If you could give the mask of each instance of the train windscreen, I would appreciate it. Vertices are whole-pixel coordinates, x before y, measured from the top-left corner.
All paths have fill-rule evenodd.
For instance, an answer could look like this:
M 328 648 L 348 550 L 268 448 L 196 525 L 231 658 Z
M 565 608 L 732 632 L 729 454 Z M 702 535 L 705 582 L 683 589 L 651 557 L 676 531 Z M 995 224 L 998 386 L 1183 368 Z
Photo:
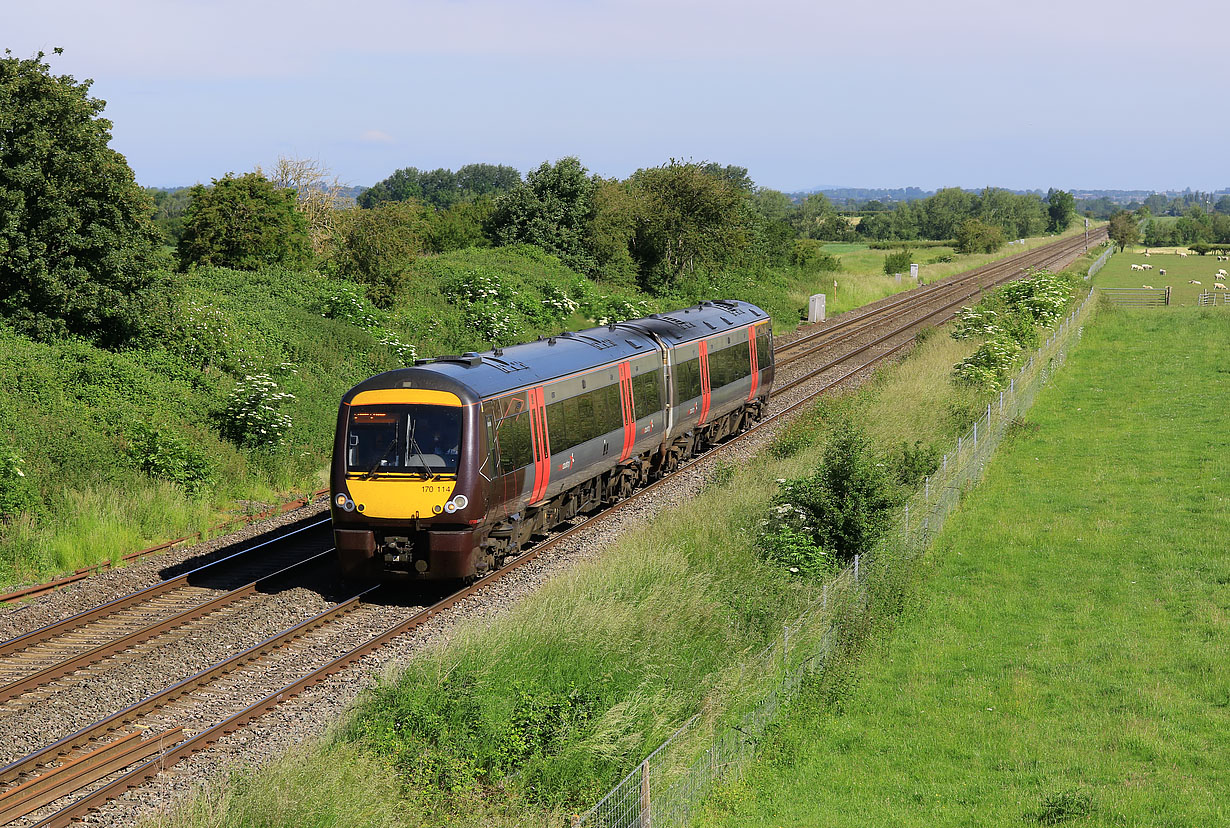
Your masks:
M 373 477 L 384 474 L 432 476 L 456 475 L 461 445 L 461 407 L 409 404 L 354 406 L 351 411 L 347 435 L 347 473 Z

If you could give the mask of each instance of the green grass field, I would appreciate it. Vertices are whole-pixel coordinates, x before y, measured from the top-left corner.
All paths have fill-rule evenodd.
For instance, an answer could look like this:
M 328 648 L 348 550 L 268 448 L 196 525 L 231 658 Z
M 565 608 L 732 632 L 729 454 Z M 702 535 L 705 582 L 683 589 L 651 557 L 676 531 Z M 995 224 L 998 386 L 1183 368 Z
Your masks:
M 1215 276 L 1218 269 L 1230 270 L 1230 262 L 1218 262 L 1215 255 L 1200 256 L 1193 254 L 1183 257 L 1177 255 L 1174 248 L 1150 248 L 1151 254 L 1148 258 L 1142 255 L 1146 247 L 1137 245 L 1114 255 L 1094 278 L 1095 286 L 1107 288 L 1138 288 L 1147 285 L 1160 289 L 1168 285 L 1172 286 L 1171 305 L 1195 306 L 1197 294 L 1206 290 L 1213 291 L 1215 282 L 1230 283 L 1223 277 Z M 1153 271 L 1131 271 L 1131 264 L 1152 264 Z M 1202 282 L 1200 286 L 1188 284 L 1190 279 Z M 1161 268 L 1166 270 L 1164 277 L 1160 272 Z
M 839 680 L 809 688 L 779 722 L 776 732 L 743 779 L 728 784 L 709 800 L 699 825 L 960 826 L 1010 825 L 1205 826 L 1229 824 L 1230 636 L 1230 439 L 1226 426 L 1230 371 L 1225 354 L 1230 315 L 1220 309 L 1157 312 L 1103 310 L 1027 419 L 1014 428 L 980 487 L 971 494 L 937 541 L 913 598 L 886 641 Z

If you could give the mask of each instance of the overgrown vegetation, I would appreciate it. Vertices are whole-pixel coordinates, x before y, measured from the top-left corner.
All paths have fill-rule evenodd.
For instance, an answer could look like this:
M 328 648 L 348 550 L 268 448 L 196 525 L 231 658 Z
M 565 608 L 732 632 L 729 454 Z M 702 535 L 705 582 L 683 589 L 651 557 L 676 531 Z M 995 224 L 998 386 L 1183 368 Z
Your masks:
M 1081 282 L 1078 273 L 1072 270 L 1057 274 L 1045 269 L 1034 269 L 1027 277 L 1010 283 L 994 291 L 975 306 L 963 308 L 951 335 L 956 339 L 978 338 L 983 342 L 974 353 L 955 367 L 956 377 L 969 385 L 991 391 L 1003 390 L 1008 379 L 1009 372 L 1024 352 L 1036 348 L 1039 342 L 1039 329 L 1052 326 L 1062 315 L 1074 297 Z

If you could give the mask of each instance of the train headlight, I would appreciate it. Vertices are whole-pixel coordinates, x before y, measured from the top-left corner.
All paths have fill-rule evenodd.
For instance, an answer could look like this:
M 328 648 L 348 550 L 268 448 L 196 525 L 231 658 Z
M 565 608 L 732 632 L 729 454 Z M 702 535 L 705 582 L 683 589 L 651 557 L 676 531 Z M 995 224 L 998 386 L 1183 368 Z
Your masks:
M 453 514 L 457 510 L 457 506 L 455 502 L 450 501 L 445 504 L 444 508 L 445 512 L 449 514 Z
M 356 508 L 354 501 L 349 498 L 345 493 L 339 493 L 335 498 L 335 502 L 337 506 L 347 512 L 352 512 Z
M 437 505 L 433 506 L 433 513 L 438 515 L 442 512 L 442 508 L 441 506 L 437 504 Z
M 468 499 L 464 494 L 460 494 L 453 498 L 453 502 L 458 510 L 465 509 L 468 505 Z

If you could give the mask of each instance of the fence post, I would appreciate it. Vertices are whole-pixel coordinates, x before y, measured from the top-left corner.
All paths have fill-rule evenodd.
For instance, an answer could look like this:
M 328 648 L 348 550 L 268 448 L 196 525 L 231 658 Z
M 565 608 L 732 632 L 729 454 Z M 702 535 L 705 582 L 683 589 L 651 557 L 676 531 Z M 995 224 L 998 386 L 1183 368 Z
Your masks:
M 976 450 L 978 438 L 978 421 L 975 421 L 973 428 L 973 443 Z
M 822 593 L 822 610 L 827 612 L 827 602 L 828 584 L 827 582 L 823 584 Z
M 640 828 L 651 828 L 652 823 L 649 778 L 648 758 L 641 764 L 640 795 L 640 813 L 639 824 Z
M 1015 393 L 1015 377 L 1010 377 L 1010 387 L 1009 389 L 1010 393 Z
M 925 479 L 925 501 L 929 503 L 929 486 L 930 478 L 928 475 Z
M 860 558 L 859 553 L 856 553 L 854 557 L 854 581 L 857 586 L 859 579 L 859 564 Z
M 1002 415 L 1003 410 L 1004 398 L 1004 392 L 1001 390 L 999 393 L 999 411 Z
M 907 502 L 904 506 L 904 520 L 906 541 L 908 542 L 909 526 L 909 505 Z
M 945 454 L 943 458 L 943 471 L 946 475 L 947 470 L 948 460 L 948 454 Z

